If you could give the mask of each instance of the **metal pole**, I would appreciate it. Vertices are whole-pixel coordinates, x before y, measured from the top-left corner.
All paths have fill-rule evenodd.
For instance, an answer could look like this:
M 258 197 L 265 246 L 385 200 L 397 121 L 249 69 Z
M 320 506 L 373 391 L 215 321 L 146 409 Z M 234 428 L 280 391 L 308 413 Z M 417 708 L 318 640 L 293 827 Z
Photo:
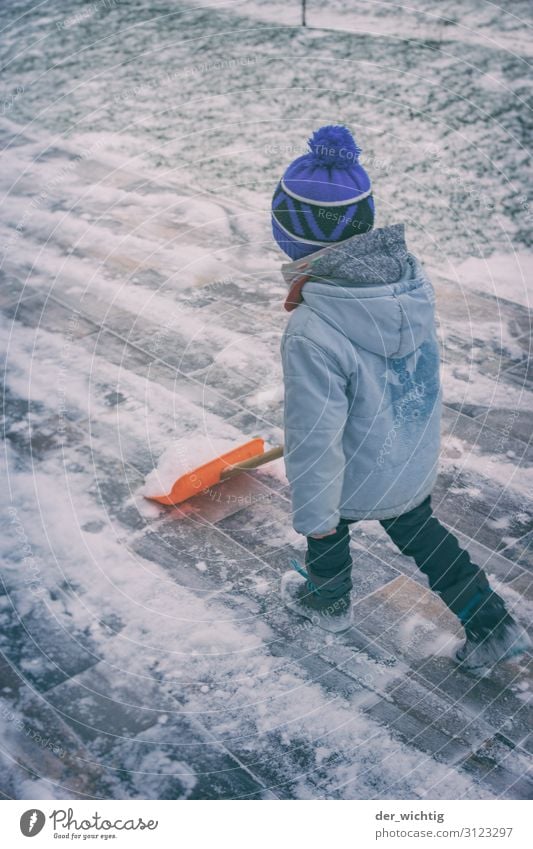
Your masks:
M 306 27 L 306 0 L 302 0 L 302 26 Z

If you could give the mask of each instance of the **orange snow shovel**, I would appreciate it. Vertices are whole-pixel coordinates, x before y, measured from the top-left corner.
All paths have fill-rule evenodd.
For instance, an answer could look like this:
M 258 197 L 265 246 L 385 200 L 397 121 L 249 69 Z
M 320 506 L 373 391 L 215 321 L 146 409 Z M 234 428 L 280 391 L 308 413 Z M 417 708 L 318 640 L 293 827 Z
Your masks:
M 257 437 L 233 449 L 181 476 L 174 483 L 169 494 L 144 497 L 166 505 L 176 505 L 238 474 L 242 471 L 254 469 L 266 463 L 283 456 L 283 445 L 264 451 L 264 439 Z

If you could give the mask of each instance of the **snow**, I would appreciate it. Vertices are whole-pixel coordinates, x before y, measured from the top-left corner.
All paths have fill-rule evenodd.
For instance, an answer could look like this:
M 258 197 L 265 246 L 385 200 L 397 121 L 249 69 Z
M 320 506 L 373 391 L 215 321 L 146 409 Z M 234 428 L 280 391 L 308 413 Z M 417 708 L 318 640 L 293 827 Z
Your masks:
M 504 490 L 511 488 L 522 496 L 526 505 L 533 492 L 533 468 L 519 467 L 505 455 L 501 456 L 496 453 L 488 456 L 477 446 L 473 446 L 457 437 L 446 436 L 443 441 L 443 450 L 441 454 L 442 465 L 450 465 L 465 470 L 494 481 Z M 472 496 L 482 496 L 482 491 L 474 487 L 469 490 Z M 500 520 L 497 527 L 502 530 L 506 525 Z
M 490 377 L 473 363 L 461 366 L 443 361 L 441 365 L 441 376 L 444 388 L 445 400 L 451 404 L 461 405 L 475 404 L 489 409 L 498 408 L 528 411 L 528 398 L 523 389 L 501 379 Z
M 533 603 L 524 597 L 512 587 L 501 581 L 494 575 L 490 575 L 491 584 L 498 593 L 502 595 L 509 609 L 516 618 L 525 623 L 531 622 L 533 614 Z M 530 684 L 526 680 L 519 685 L 526 689 Z
M 254 405 L 262 407 L 266 407 L 279 404 L 279 403 L 283 398 L 283 384 L 278 384 L 277 386 L 266 388 L 261 390 L 248 397 L 248 403 Z
M 505 298 L 521 304 L 530 309 L 532 305 L 532 297 L 531 282 L 533 278 L 533 254 L 518 251 L 504 254 L 498 252 L 485 259 L 476 257 L 470 257 L 458 264 L 456 269 L 457 279 L 461 286 L 488 293 L 498 298 Z

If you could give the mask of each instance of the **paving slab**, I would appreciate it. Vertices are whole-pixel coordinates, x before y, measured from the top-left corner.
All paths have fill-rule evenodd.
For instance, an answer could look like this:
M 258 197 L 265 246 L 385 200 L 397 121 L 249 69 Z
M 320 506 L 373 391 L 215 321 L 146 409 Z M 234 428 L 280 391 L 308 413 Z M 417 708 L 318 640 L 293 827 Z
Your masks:
M 512 459 L 513 463 L 520 467 L 530 467 L 533 463 L 533 446 L 526 444 L 511 434 L 510 426 L 516 417 L 514 411 L 510 410 L 502 411 L 508 423 L 503 433 L 493 427 L 487 417 L 481 418 L 473 418 L 458 411 L 453 411 L 445 406 L 443 410 L 442 423 L 442 434 L 444 438 L 444 451 L 446 447 L 446 436 L 455 437 L 462 440 L 474 448 L 481 455 L 486 454 L 492 458 L 491 464 L 499 459 L 507 460 Z
M 96 742 L 90 746 L 95 749 L 100 768 L 120 785 L 118 798 L 146 798 L 148 792 L 153 799 L 260 799 L 268 796 L 263 785 L 259 782 L 228 753 L 225 748 L 189 722 L 185 717 L 163 715 L 164 722 L 157 723 L 138 735 L 125 740 L 117 739 L 112 745 L 100 753 Z
M 113 743 L 116 738 L 129 739 L 157 723 L 158 719 L 174 709 L 174 704 L 159 686 L 155 678 L 147 676 L 121 675 L 118 681 L 115 671 L 102 662 L 76 675 L 47 691 L 47 702 L 86 745 L 98 740 L 100 752 Z
M 20 690 L 24 685 L 24 679 L 16 668 L 2 652 L 0 652 L 0 697 L 8 701 L 12 701 L 17 698 Z
M 0 648 L 11 667 L 37 690 L 43 692 L 97 663 L 99 659 L 99 650 L 91 634 L 73 623 L 62 607 L 65 590 L 60 589 L 50 592 L 31 593 L 27 588 L 22 589 L 14 588 L 2 600 L 2 616 L 3 626 L 0 638 Z
M 114 798 L 116 790 L 113 781 L 109 781 L 96 759 L 78 737 L 51 706 L 43 696 L 35 694 L 27 687 L 23 687 L 16 704 L 5 712 L 7 717 L 7 736 L 4 742 L 3 755 L 19 764 L 18 777 L 12 790 L 12 798 L 20 798 L 20 782 L 32 780 L 45 782 L 53 798 L 82 799 Z M 8 767 L 11 773 L 12 761 Z
M 494 408 L 492 407 L 484 410 L 479 409 L 475 415 L 482 423 L 486 423 L 492 428 L 500 431 L 506 434 L 509 433 L 514 437 L 529 445 L 531 441 L 531 409 L 509 411 L 503 408 Z
M 411 665 L 423 681 L 437 687 L 454 700 L 460 702 L 472 717 L 481 719 L 492 727 L 495 732 L 499 732 L 515 745 L 525 751 L 532 720 L 530 704 L 522 698 L 524 693 L 531 689 L 531 659 L 527 657 L 517 662 L 508 662 L 495 668 L 488 677 L 480 677 L 456 669 L 455 665 L 442 658 L 430 659 L 423 662 L 416 662 Z
M 112 363 L 141 375 L 148 375 L 155 357 L 148 352 L 132 345 L 123 338 L 108 330 L 100 329 L 99 332 L 82 340 L 83 347 L 92 355 L 99 356 Z
M 55 333 L 63 333 L 67 339 L 78 339 L 98 331 L 96 324 L 64 306 L 53 299 L 39 294 L 37 294 L 5 307 L 2 311 L 6 317 L 15 320 L 28 327 L 39 328 Z
M 512 746 L 496 734 L 493 739 L 488 741 L 463 762 L 462 768 L 490 787 L 498 797 L 527 800 L 531 800 L 533 793 L 533 780 L 530 774 L 530 759 L 522 755 L 517 755 Z
M 470 746 L 459 739 L 444 734 L 440 729 L 429 724 L 412 712 L 406 710 L 392 702 L 381 700 L 366 711 L 373 719 L 392 731 L 397 737 L 408 745 L 424 752 L 434 757 L 437 762 L 456 763 L 462 758 L 467 757 L 470 752 Z
M 37 294 L 35 289 L 20 279 L 2 270 L 0 273 L 0 309 L 14 306 L 20 301 Z
M 102 328 L 108 329 L 123 337 L 128 341 L 133 341 L 133 335 L 137 338 L 141 335 L 156 334 L 160 328 L 154 323 L 149 321 L 137 313 L 128 311 L 112 302 L 109 298 L 97 297 L 89 291 L 79 288 L 74 288 L 63 291 L 52 297 L 66 308 L 76 311 Z
M 502 374 L 502 378 L 505 380 L 509 380 L 517 385 L 521 389 L 525 389 L 529 391 L 533 391 L 533 369 L 531 361 L 531 358 L 525 358 L 518 363 L 506 369 Z
M 26 455 L 37 461 L 43 459 L 47 453 L 70 446 L 82 443 L 86 436 L 65 416 L 53 415 L 44 419 L 34 414 L 29 414 L 26 420 L 19 420 L 5 430 L 5 437 L 16 451 Z
M 514 562 L 518 563 L 529 570 L 533 572 L 533 531 L 530 531 L 517 539 L 501 550 L 503 554 Z
M 467 536 L 498 552 L 507 548 L 506 540 L 507 528 L 512 520 L 512 537 L 519 538 L 530 531 L 533 521 L 533 511 L 521 493 L 508 488 L 484 475 L 461 469 L 455 463 L 442 469 L 433 492 L 432 501 L 436 515 L 444 521 Z M 487 474 L 490 474 L 490 456 L 484 467 Z M 513 472 L 511 467 L 509 473 L 511 479 Z

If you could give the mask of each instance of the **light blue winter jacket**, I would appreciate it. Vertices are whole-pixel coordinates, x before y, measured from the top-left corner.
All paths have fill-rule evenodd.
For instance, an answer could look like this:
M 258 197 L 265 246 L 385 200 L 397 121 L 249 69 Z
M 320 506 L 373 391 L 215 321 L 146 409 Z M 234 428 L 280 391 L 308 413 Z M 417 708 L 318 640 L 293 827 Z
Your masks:
M 323 533 L 337 526 L 340 516 L 349 519 L 380 519 L 394 517 L 417 506 L 431 492 L 436 476 L 439 451 L 441 402 L 438 346 L 435 329 L 433 289 L 417 259 L 406 250 L 402 224 L 359 235 L 282 268 L 284 276 L 289 283 L 302 268 L 311 276 L 302 289 L 303 301 L 291 314 L 281 344 L 285 389 L 285 466 L 291 490 L 294 528 L 302 534 Z

